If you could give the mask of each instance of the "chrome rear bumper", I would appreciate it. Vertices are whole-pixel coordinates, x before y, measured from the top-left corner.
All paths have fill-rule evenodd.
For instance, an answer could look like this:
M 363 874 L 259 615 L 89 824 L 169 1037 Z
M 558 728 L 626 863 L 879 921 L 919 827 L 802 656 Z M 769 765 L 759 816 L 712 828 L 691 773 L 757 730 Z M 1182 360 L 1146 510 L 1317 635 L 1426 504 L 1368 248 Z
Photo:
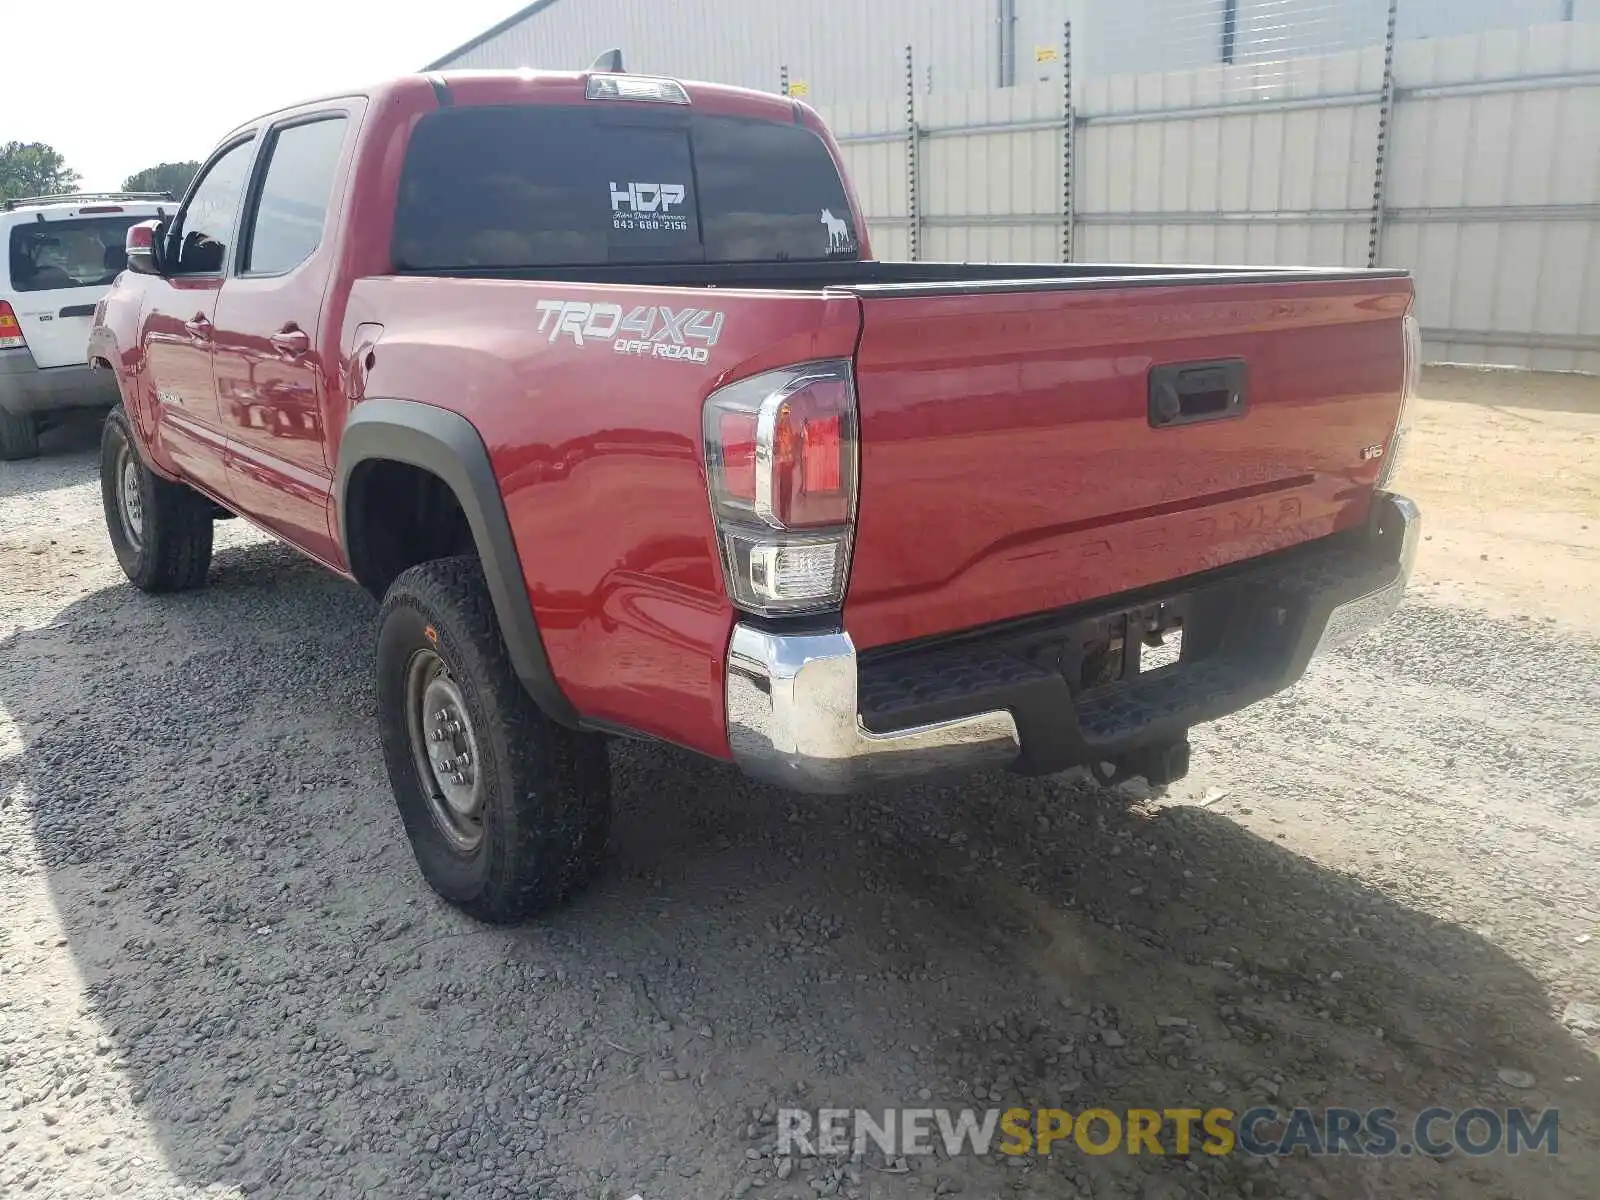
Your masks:
M 1399 608 L 1413 570 L 1421 536 L 1421 516 L 1419 507 L 1407 497 L 1391 494 L 1381 494 L 1374 499 L 1371 533 L 1374 540 L 1387 539 L 1397 548 L 1398 573 L 1393 579 L 1377 589 L 1337 606 L 1328 619 L 1318 640 L 1314 653 L 1319 654 L 1347 643 L 1363 633 L 1387 621 Z
M 1264 566 L 1254 572 L 1252 587 L 1271 586 L 1281 573 L 1302 595 L 1298 628 L 1283 632 L 1281 655 L 1213 678 L 1224 681 L 1189 698 L 1157 695 L 1165 685 L 1155 676 L 1135 681 L 1132 697 L 1147 706 L 1151 719 L 1109 734 L 1091 720 L 1095 694 L 1081 702 L 1058 674 L 1041 691 L 1038 665 L 1020 661 L 1014 680 L 996 679 L 993 657 L 986 661 L 987 694 L 941 695 L 929 715 L 954 715 L 873 730 L 862 719 L 860 663 L 848 632 L 833 631 L 787 634 L 740 622 L 733 630 L 726 666 L 726 705 L 730 749 L 737 764 L 750 776 L 802 792 L 841 793 L 918 776 L 958 774 L 1017 764 L 1019 769 L 1055 769 L 1180 736 L 1189 724 L 1216 718 L 1294 683 L 1313 654 L 1341 645 L 1390 617 L 1401 602 L 1421 538 L 1418 507 L 1403 497 L 1381 494 L 1374 498 L 1372 519 L 1356 556 L 1363 566 L 1343 571 Z M 1030 741 L 1026 757 L 1017 714 L 1033 729 L 1063 743 L 1042 754 Z M 944 678 L 982 673 L 947 670 Z
M 782 635 L 740 623 L 733 631 L 727 667 L 727 706 L 730 747 L 735 760 L 748 775 L 805 792 L 843 793 L 874 784 L 920 775 L 963 772 L 1010 763 L 1021 749 L 1016 724 L 1010 712 L 1001 710 L 880 734 L 867 731 L 858 717 L 858 675 L 856 650 L 846 632 Z

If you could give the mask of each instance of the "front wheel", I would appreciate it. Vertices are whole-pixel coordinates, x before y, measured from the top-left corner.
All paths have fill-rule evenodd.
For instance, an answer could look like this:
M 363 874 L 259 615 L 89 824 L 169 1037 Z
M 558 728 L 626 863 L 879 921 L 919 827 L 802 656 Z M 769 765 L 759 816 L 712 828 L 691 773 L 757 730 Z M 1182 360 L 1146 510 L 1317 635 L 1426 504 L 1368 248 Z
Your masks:
M 402 819 L 424 878 L 442 897 L 477 919 L 499 924 L 526 918 L 563 900 L 591 876 L 605 845 L 610 815 L 610 768 L 603 738 L 560 727 L 541 711 L 516 676 L 497 623 L 478 560 L 469 556 L 427 562 L 402 573 L 387 591 L 380 614 L 376 660 L 378 708 L 386 767 Z
M 100 462 L 103 503 L 108 532 L 117 559 L 128 579 L 143 591 L 154 593 L 195 589 L 205 584 L 213 549 L 213 508 L 209 501 L 183 484 L 170 482 L 154 474 L 141 458 L 124 410 L 119 406 L 108 415 L 103 429 Z

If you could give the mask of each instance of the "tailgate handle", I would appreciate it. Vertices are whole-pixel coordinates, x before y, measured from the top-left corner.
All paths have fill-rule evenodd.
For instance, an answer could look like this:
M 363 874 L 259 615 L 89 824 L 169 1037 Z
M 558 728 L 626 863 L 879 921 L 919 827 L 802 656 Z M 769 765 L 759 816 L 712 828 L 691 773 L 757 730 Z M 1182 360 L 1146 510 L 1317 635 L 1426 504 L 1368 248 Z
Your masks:
M 1151 367 L 1149 379 L 1149 424 L 1157 428 L 1242 417 L 1248 406 L 1246 370 L 1243 358 L 1192 363 L 1172 364 Z

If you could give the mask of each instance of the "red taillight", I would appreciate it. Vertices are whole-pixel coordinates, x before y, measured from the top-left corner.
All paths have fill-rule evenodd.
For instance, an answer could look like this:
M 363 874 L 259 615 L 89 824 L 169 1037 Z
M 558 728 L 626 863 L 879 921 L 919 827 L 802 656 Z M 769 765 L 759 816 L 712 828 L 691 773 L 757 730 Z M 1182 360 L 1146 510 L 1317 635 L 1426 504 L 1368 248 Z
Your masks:
M 841 524 L 849 519 L 849 497 L 844 490 L 846 445 L 842 426 L 851 406 L 848 382 L 840 379 L 826 379 L 811 382 L 782 402 L 774 418 L 772 484 L 766 513 L 784 528 L 795 529 Z
M 804 489 L 809 496 L 842 495 L 843 462 L 842 417 L 835 415 L 806 423 L 804 442 Z
M 723 489 L 730 498 L 753 504 L 756 496 L 756 470 L 755 461 L 757 418 L 753 413 L 721 412 L 718 419 Z
M 26 343 L 20 325 L 10 304 L 0 300 L 0 349 L 19 349 L 25 347 Z
M 81 208 L 77 211 L 79 215 L 120 213 L 125 210 L 120 206 L 110 205 L 103 205 L 101 206 L 90 206 Z
M 731 598 L 743 609 L 770 615 L 832 607 L 842 603 L 852 542 L 857 483 L 856 411 L 851 366 L 848 360 L 828 360 L 775 371 L 736 382 L 708 397 L 703 427 L 708 483 Z

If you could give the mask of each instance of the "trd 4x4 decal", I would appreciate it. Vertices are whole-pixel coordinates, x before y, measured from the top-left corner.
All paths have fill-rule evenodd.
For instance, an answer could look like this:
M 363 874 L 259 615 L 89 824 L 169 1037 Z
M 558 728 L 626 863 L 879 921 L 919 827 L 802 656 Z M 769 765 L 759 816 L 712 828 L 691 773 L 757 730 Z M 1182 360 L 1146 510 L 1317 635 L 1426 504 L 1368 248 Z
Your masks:
M 625 314 L 622 306 L 613 303 L 558 300 L 543 300 L 536 305 L 540 314 L 539 331 L 547 333 L 550 344 L 567 335 L 580 347 L 591 341 L 610 342 L 615 353 L 700 363 L 709 362 L 709 350 L 718 343 L 725 315 L 719 311 L 691 307 L 676 309 L 660 306 L 637 306 Z

